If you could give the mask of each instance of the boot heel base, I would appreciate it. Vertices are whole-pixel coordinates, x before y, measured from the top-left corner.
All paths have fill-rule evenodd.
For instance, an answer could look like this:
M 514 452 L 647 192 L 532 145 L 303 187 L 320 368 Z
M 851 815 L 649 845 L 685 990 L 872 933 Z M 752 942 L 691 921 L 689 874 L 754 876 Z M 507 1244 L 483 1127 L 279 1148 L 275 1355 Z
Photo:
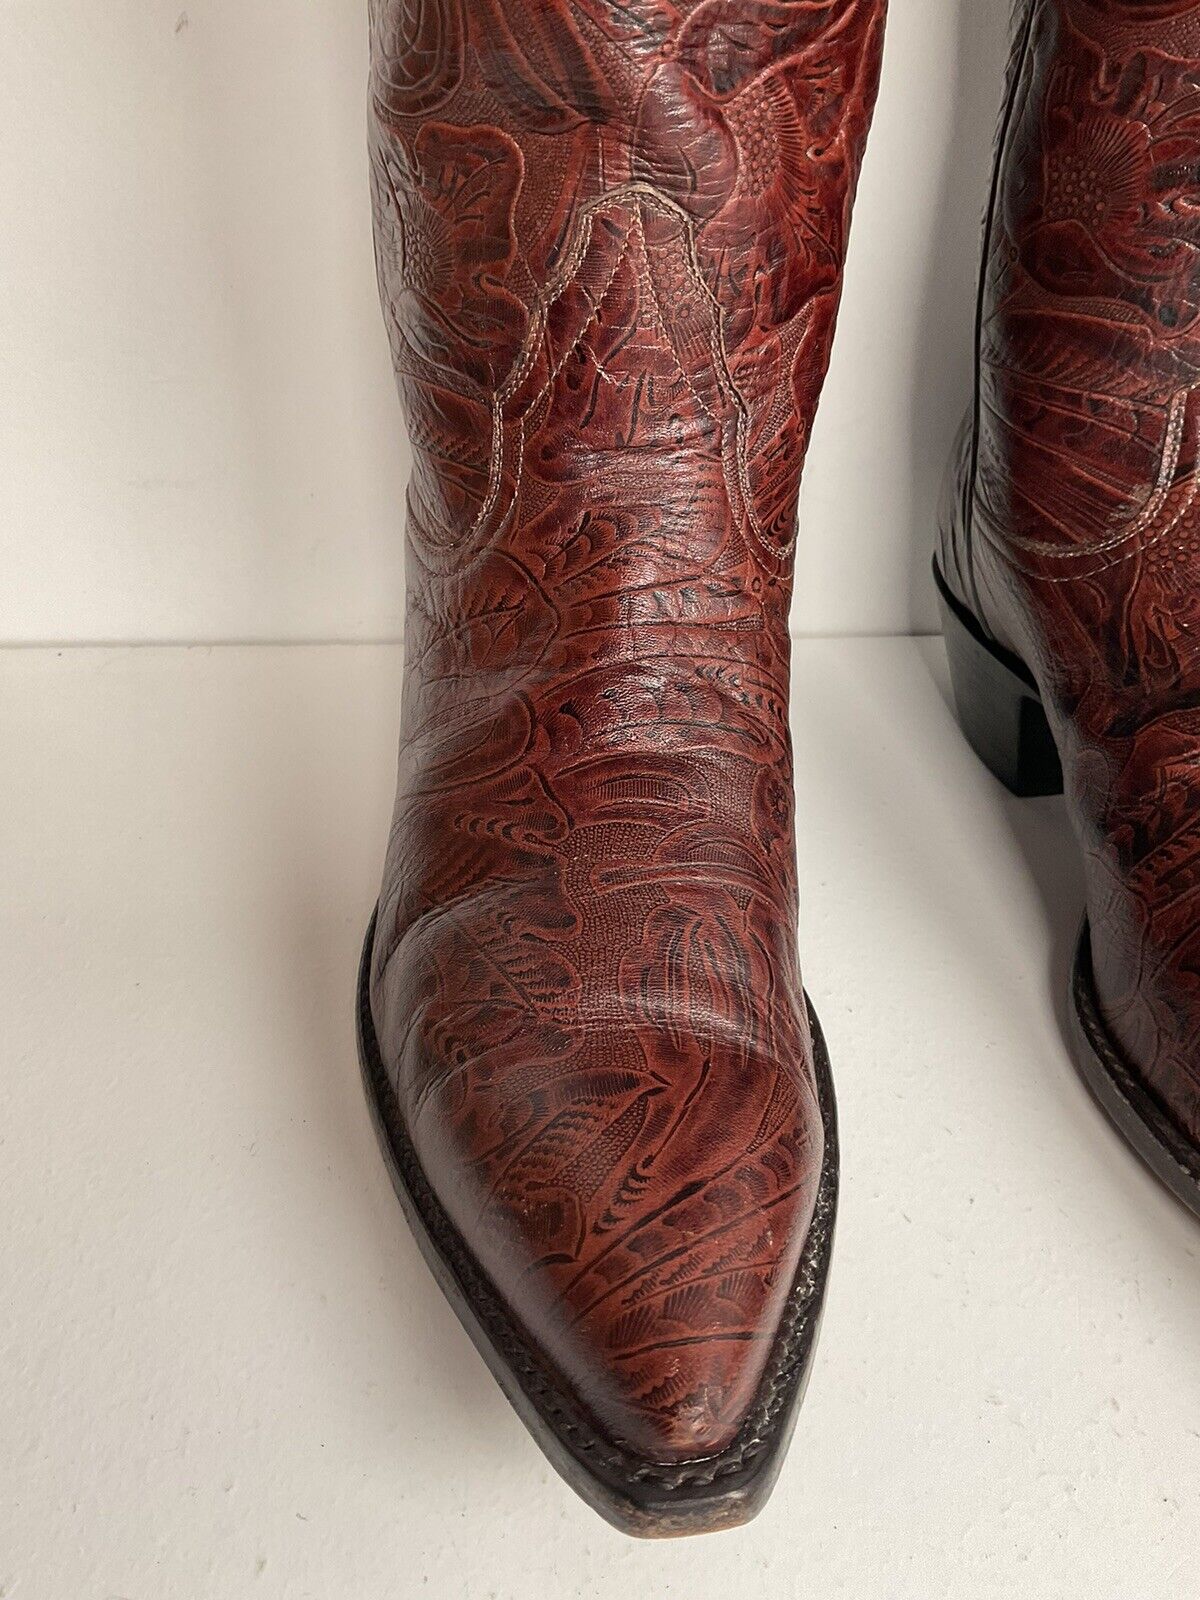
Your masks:
M 1034 797 L 1063 793 L 1063 776 L 1058 753 L 1035 682 L 1018 659 L 985 637 L 977 622 L 948 590 L 935 561 L 934 574 L 958 719 L 969 744 L 995 777 L 1018 797 Z

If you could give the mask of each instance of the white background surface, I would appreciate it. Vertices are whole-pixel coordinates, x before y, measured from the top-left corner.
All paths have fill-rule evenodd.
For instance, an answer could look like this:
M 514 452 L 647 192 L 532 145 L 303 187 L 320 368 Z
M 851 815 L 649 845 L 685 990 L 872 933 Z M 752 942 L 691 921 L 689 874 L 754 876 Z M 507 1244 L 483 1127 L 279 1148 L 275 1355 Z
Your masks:
M 0 584 L 0 640 L 393 639 L 401 626 L 401 514 L 405 451 L 375 292 L 366 185 L 366 0 L 0 0 Z M 928 572 L 932 514 L 945 455 L 968 396 L 972 302 L 990 142 L 1001 90 L 1007 0 L 901 0 L 893 7 L 881 96 L 855 223 L 842 322 L 804 492 L 795 624 L 801 634 L 926 631 L 935 624 Z
M 937 641 L 810 641 L 797 649 L 796 693 L 806 974 L 829 1040 L 842 1112 L 843 1196 L 829 1302 L 809 1393 L 775 1497 L 748 1529 L 666 1545 L 636 1543 L 608 1529 L 552 1474 L 486 1371 L 416 1252 L 377 1152 L 360 1087 L 351 1030 L 353 975 L 389 810 L 399 652 L 393 647 L 7 651 L 0 663 L 0 804 L 0 995 L 5 1061 L 0 1127 L 0 1594 L 17 1600 L 728 1600 L 1196 1600 L 1197 1487 L 1200 1482 L 1200 1231 L 1112 1135 L 1069 1066 L 1059 1018 L 1080 899 L 1060 803 L 1008 801 L 967 751 L 942 700 Z

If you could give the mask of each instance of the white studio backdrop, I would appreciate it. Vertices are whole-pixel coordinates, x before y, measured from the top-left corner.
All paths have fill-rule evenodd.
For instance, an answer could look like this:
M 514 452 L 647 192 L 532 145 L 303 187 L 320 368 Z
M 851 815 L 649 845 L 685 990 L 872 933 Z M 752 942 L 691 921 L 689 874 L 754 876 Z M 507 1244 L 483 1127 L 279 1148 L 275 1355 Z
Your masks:
M 366 0 L 0 0 L 0 207 L 5 219 L 0 286 L 0 643 L 394 639 L 402 626 L 402 528 L 406 451 L 374 289 L 365 157 Z M 994 0 L 895 0 L 880 100 L 860 191 L 839 334 L 805 480 L 794 627 L 803 635 L 927 632 L 936 626 L 927 570 L 944 455 L 969 394 L 973 297 L 990 150 L 1006 51 L 1007 7 Z

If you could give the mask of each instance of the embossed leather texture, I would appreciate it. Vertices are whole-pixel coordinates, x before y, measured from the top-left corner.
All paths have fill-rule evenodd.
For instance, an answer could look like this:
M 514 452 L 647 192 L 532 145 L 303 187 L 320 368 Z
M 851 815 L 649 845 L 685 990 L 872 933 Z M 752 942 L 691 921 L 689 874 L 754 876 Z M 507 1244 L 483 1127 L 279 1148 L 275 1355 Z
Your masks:
M 946 508 L 940 562 L 946 581 L 991 637 L 1026 663 L 1036 680 L 1061 754 L 1069 808 L 1086 856 L 1087 911 L 1096 997 L 1112 1042 L 1191 1141 L 1200 1141 L 1200 506 L 1197 489 L 1200 358 L 1200 5 L 1188 0 L 1028 0 L 1020 8 L 984 258 L 976 409 L 964 434 Z
M 395 1108 L 429 1186 L 548 1369 L 581 1401 L 600 1438 L 659 1465 L 712 1457 L 732 1445 L 757 1397 L 800 1264 L 822 1176 L 824 1136 L 797 954 L 788 620 L 798 480 L 833 334 L 850 208 L 878 76 L 882 0 L 633 0 L 375 0 L 372 16 L 372 166 L 379 278 L 415 462 L 408 500 L 408 598 L 399 786 L 371 961 L 370 1014 Z

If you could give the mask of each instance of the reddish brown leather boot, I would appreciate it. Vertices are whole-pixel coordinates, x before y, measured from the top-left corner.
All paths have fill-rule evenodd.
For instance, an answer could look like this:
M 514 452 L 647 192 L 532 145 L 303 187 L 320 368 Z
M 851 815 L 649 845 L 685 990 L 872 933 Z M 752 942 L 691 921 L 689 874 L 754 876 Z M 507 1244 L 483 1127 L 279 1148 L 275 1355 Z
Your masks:
M 822 1041 L 800 990 L 788 700 L 788 619 L 798 478 L 833 330 L 851 202 L 878 74 L 883 0 L 707 0 L 678 7 L 580 0 L 376 0 L 373 17 L 373 182 L 382 297 L 415 457 L 408 507 L 408 612 L 399 795 L 358 1007 L 369 1095 L 400 1196 L 436 1275 L 512 1401 L 556 1466 L 607 1518 L 637 1534 L 681 1533 L 735 1524 L 755 1513 L 774 1479 L 808 1370 L 828 1267 L 837 1173 L 833 1096 Z
M 1200 1211 L 1200 504 L 1197 500 L 1200 384 L 1200 5 L 1194 0 L 1025 0 L 1019 19 L 985 244 L 975 413 L 964 435 L 945 520 L 938 570 L 956 695 L 966 732 L 987 763 L 1017 793 L 1048 793 L 1065 784 L 1069 810 L 1086 857 L 1087 908 L 1072 981 L 1076 1055 L 1087 1084 L 1140 1154 L 1187 1204 Z

